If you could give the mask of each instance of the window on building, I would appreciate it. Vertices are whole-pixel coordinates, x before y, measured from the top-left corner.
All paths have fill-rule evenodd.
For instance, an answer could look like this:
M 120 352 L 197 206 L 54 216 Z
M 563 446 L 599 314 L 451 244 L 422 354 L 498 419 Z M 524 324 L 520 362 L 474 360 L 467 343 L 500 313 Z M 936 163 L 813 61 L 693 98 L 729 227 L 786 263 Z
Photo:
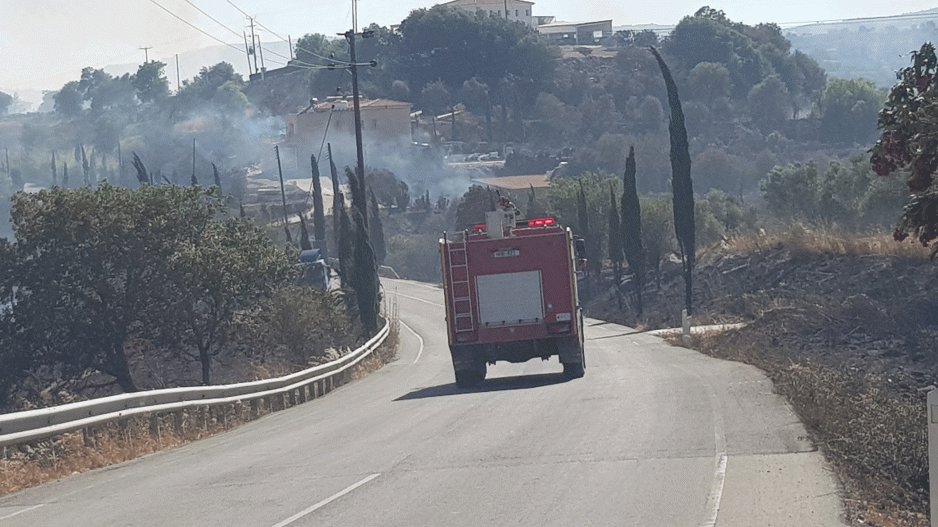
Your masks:
M 378 125 L 378 123 L 377 119 L 372 119 L 372 127 L 373 129 L 377 129 Z
M 519 15 L 519 10 L 515 10 L 515 16 L 518 17 Z
M 530 16 L 530 9 L 526 9 L 526 16 Z

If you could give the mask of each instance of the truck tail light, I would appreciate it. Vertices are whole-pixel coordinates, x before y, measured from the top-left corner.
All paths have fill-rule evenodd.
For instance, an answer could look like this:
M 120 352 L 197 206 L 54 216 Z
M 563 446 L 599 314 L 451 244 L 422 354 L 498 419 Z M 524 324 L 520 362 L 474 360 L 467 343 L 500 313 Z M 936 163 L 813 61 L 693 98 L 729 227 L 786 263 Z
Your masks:
M 486 230 L 486 225 L 482 224 L 478 225 L 475 225 L 472 229 L 473 233 L 485 232 Z
M 552 226 L 555 224 L 555 220 L 552 218 L 542 218 L 540 219 L 528 220 L 528 227 L 539 227 Z
M 556 334 L 569 333 L 571 330 L 571 326 L 570 322 L 564 322 L 558 323 L 548 324 L 547 328 L 549 334 Z

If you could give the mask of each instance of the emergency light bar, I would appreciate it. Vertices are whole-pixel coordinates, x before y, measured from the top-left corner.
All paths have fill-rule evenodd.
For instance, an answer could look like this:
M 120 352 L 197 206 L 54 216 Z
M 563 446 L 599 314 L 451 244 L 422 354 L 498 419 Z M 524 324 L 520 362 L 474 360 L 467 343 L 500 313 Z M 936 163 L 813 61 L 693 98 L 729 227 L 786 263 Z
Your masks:
M 543 218 L 539 219 L 536 219 L 528 221 L 528 227 L 539 227 L 552 226 L 555 224 L 555 220 L 552 218 Z

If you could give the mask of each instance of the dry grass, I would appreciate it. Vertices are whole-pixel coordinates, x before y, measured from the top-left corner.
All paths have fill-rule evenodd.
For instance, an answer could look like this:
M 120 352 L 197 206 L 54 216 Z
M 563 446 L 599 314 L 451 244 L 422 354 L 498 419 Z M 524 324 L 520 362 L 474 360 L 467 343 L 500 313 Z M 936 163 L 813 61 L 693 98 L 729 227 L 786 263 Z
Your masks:
M 284 409 L 299 401 L 289 396 L 258 401 L 255 414 L 251 404 L 238 403 L 217 407 L 152 416 L 142 416 L 105 424 L 90 431 L 65 434 L 48 439 L 3 448 L 0 464 L 0 496 L 69 476 L 135 459 L 145 455 L 179 446 L 217 434 L 277 410 Z M 392 323 L 390 332 L 384 343 L 368 357 L 349 370 L 347 375 L 337 377 L 334 388 L 377 370 L 396 359 L 399 337 L 396 323 Z
M 838 474 L 846 492 L 845 508 L 848 519 L 855 525 L 926 527 L 928 502 L 928 462 L 925 393 L 896 390 L 890 379 L 855 371 L 841 371 L 809 361 L 796 362 L 760 343 L 760 339 L 749 334 L 735 339 L 731 330 L 724 335 L 714 334 L 696 335 L 691 338 L 690 347 L 712 356 L 744 362 L 759 367 L 772 379 L 776 391 L 787 398 L 815 441 Z M 671 342 L 680 346 L 680 338 L 674 338 Z
M 855 256 L 876 255 L 906 260 L 928 260 L 932 251 L 909 238 L 902 243 L 893 239 L 892 233 L 883 232 L 861 235 L 835 227 L 806 226 L 797 222 L 783 230 L 769 233 L 763 232 L 736 235 L 726 240 L 727 249 L 738 254 L 746 254 L 758 251 L 769 247 L 781 245 L 797 253 L 853 255 Z

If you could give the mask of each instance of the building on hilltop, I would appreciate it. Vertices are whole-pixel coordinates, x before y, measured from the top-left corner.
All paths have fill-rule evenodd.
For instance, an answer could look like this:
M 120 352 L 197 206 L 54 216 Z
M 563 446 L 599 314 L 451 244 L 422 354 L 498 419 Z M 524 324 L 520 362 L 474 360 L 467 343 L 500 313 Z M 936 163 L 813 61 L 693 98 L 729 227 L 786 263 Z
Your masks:
M 537 26 L 537 31 L 545 35 L 559 45 L 588 45 L 597 44 L 604 38 L 613 36 L 612 19 L 599 21 L 583 22 L 558 22 L 554 21 Z
M 530 27 L 535 27 L 534 17 L 532 15 L 532 9 L 534 2 L 522 0 L 453 0 L 440 5 L 472 12 L 482 11 L 494 16 L 524 23 Z

